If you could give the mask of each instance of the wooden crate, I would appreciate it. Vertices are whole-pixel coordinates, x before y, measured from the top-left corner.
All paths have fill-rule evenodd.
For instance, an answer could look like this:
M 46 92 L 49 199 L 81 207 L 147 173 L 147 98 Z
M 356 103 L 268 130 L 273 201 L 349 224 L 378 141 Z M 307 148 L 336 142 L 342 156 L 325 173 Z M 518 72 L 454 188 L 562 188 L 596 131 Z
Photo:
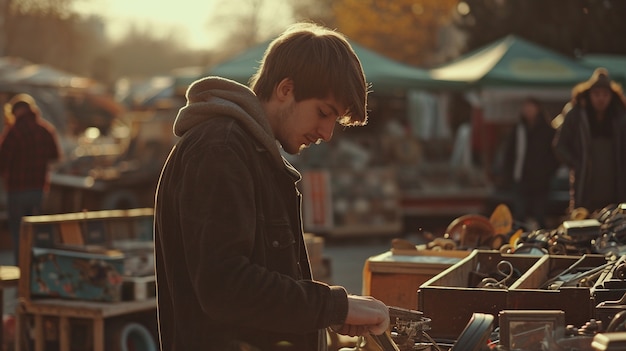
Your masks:
M 455 340 L 463 330 L 472 316 L 475 312 L 491 314 L 498 317 L 498 312 L 507 308 L 507 289 L 501 289 L 479 288 L 475 287 L 486 274 L 496 271 L 496 267 L 500 261 L 505 260 L 510 262 L 517 271 L 526 273 L 542 256 L 503 254 L 497 251 L 475 250 L 468 256 L 421 285 L 418 290 L 418 310 L 422 311 L 426 317 L 431 319 L 431 329 L 428 334 L 435 338 Z
M 50 320 L 56 321 L 58 349 L 69 350 L 74 336 L 81 332 L 73 328 L 72 320 L 79 320 L 84 323 L 78 325 L 89 325 L 90 335 L 86 338 L 91 344 L 88 349 L 94 351 L 111 350 L 110 344 L 105 348 L 105 321 L 113 319 L 141 315 L 150 324 L 156 324 L 156 298 L 152 295 L 140 300 L 113 302 L 103 302 L 54 298 L 38 298 L 31 293 L 31 274 L 33 249 L 37 247 L 91 251 L 109 248 L 117 240 L 127 240 L 132 239 L 151 240 L 153 211 L 149 208 L 139 209 L 98 211 L 24 217 L 21 228 L 20 243 L 20 267 L 21 277 L 18 288 L 19 304 L 16 308 L 16 351 L 21 350 L 32 342 L 36 351 L 46 350 L 46 322 Z
M 413 250 L 404 254 L 396 254 L 390 251 L 371 257 L 366 261 L 363 270 L 363 282 L 362 293 L 376 298 L 388 305 L 415 310 L 417 306 L 417 292 L 420 285 L 448 268 L 471 253 L 467 251 L 453 251 Z
M 549 290 L 543 287 L 549 279 L 559 274 L 579 260 L 578 268 L 595 268 L 608 262 L 604 255 L 567 256 L 555 255 L 545 255 L 538 260 L 536 264 L 510 287 L 507 297 L 507 308 L 519 310 L 560 310 L 565 312 L 565 323 L 580 327 L 594 317 L 594 302 L 591 291 L 591 287 L 563 286 L 555 290 Z

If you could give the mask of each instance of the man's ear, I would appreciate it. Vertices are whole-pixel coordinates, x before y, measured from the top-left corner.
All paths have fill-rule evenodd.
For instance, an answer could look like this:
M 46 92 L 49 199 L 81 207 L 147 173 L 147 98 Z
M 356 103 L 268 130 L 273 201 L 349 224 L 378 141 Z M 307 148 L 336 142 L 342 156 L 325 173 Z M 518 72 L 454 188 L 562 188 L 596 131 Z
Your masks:
M 284 101 L 292 97 L 294 88 L 293 80 L 290 78 L 283 78 L 277 85 L 275 91 L 276 96 L 279 101 Z

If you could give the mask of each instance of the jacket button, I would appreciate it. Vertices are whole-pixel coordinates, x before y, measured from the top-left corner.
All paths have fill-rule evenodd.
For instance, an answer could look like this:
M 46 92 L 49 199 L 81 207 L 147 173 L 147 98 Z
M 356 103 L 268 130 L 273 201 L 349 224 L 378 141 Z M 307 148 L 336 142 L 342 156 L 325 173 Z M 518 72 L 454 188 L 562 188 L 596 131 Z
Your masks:
M 272 246 L 275 248 L 278 248 L 279 246 L 279 242 L 275 240 L 275 241 L 272 242 Z

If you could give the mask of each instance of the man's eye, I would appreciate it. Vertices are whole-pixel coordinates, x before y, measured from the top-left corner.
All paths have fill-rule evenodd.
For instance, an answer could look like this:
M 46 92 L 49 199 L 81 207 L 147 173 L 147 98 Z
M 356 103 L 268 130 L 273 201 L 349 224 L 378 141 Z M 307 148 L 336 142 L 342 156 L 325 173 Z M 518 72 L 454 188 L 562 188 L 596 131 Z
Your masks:
M 319 116 L 323 117 L 327 117 L 329 115 L 325 113 L 320 109 L 319 111 L 318 109 Z

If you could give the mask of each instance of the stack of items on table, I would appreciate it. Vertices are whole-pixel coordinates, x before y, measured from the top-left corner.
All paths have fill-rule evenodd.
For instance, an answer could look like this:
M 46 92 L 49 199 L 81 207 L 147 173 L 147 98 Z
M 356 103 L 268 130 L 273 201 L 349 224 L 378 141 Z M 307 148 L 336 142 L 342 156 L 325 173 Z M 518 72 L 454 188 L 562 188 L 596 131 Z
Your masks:
M 505 249 L 512 251 L 521 250 L 529 251 L 539 250 L 545 253 L 576 255 L 591 253 L 619 255 L 626 254 L 626 203 L 615 205 L 610 205 L 591 214 L 586 210 L 581 208 L 573 211 L 570 217 L 557 228 L 552 230 L 540 229 L 524 233 L 520 232 L 511 239 L 511 245 Z
M 452 221 L 442 237 L 434 239 L 426 245 L 428 249 L 447 250 L 458 250 L 487 249 L 498 250 L 504 253 L 527 253 L 564 255 L 603 254 L 621 255 L 626 253 L 626 203 L 614 205 L 609 205 L 590 214 L 585 208 L 578 208 L 555 229 L 538 228 L 532 231 L 514 227 L 510 211 L 506 205 L 502 204 L 497 207 L 489 218 L 478 214 L 470 214 L 459 217 Z
M 152 228 L 152 209 L 135 209 L 132 216 L 116 215 L 119 210 L 47 216 L 55 220 L 46 221 L 46 217 L 36 217 L 43 220 L 25 226 L 32 236 L 31 250 L 22 251 L 22 255 L 28 255 L 27 266 L 20 269 L 30 270 L 30 295 L 34 298 L 44 298 L 48 297 L 90 301 L 115 302 L 133 300 L 144 300 L 156 295 L 155 285 Z
M 125 210 L 111 210 L 31 216 L 25 216 L 22 221 L 20 236 L 19 256 L 20 276 L 18 291 L 18 304 L 15 309 L 15 350 L 29 349 L 89 350 L 95 351 L 117 350 L 130 345 L 146 345 L 147 349 L 153 349 L 157 335 L 156 314 L 156 290 L 153 253 L 153 208 L 138 208 Z
M 446 348 L 476 350 L 484 349 L 562 351 L 611 350 L 626 349 L 626 241 L 626 203 L 607 207 L 589 216 L 568 218 L 554 231 L 541 230 L 525 232 L 512 229 L 510 214 L 505 207 L 496 209 L 490 218 L 474 215 L 468 215 L 455 219 L 448 227 L 444 236 L 423 245 L 412 245 L 404 241 L 396 241 L 391 254 L 408 255 L 412 251 L 440 251 L 451 249 L 469 254 L 411 291 L 402 291 L 403 295 L 416 294 L 418 303 L 414 306 L 400 306 L 420 313 L 419 331 L 407 332 L 406 325 L 391 330 L 390 336 L 398 350 L 442 350 Z M 404 285 L 387 279 L 388 290 Z
M 473 250 L 469 255 L 421 285 L 416 292 L 418 301 L 411 321 L 401 321 L 397 316 L 392 319 L 392 328 L 389 336 L 397 350 L 443 350 L 449 348 L 456 349 L 462 346 L 468 350 L 497 349 L 502 350 L 581 351 L 604 350 L 626 344 L 626 256 L 619 257 L 590 254 L 579 256 L 558 255 L 508 254 L 493 250 Z M 386 351 L 385 341 L 372 340 Z M 380 348 L 365 348 L 362 350 L 379 350 Z M 392 310 L 407 308 L 393 306 Z M 388 282 L 391 290 L 394 285 Z

